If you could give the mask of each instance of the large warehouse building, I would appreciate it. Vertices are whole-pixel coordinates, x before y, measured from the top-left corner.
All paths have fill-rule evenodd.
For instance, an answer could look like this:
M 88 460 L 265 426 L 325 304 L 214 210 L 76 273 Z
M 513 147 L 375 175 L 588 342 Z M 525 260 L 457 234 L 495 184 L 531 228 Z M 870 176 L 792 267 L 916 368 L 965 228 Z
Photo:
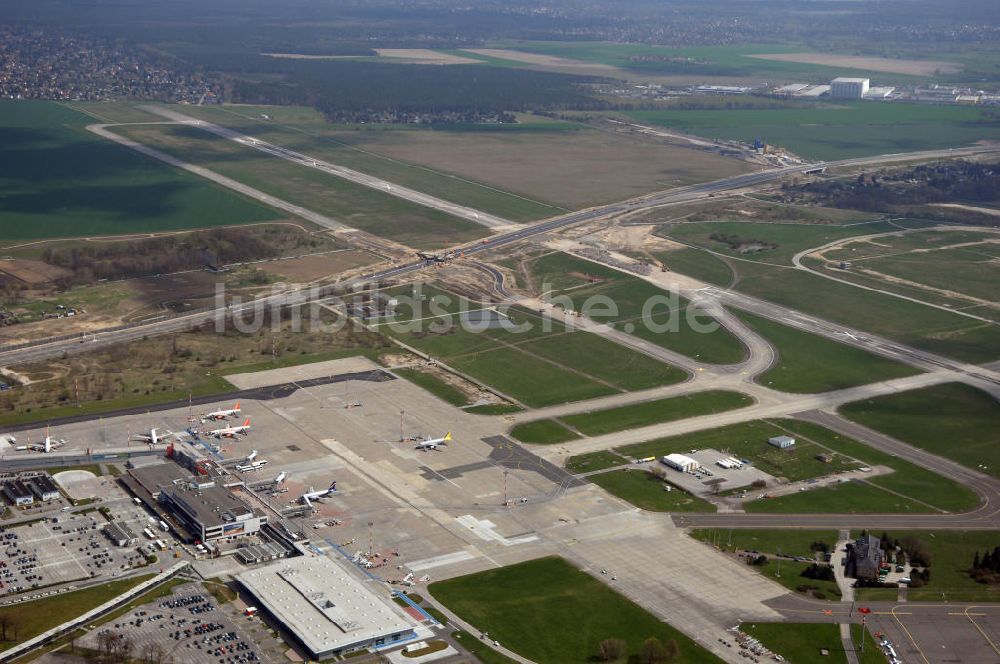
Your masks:
M 831 80 L 831 96 L 835 98 L 856 99 L 862 99 L 869 92 L 870 79 L 864 78 L 847 78 L 842 77 Z
M 670 467 L 683 472 L 687 472 L 695 470 L 700 467 L 700 463 L 694 459 L 677 453 L 672 453 L 661 458 L 662 463 Z
M 417 625 L 377 587 L 372 587 L 373 581 L 362 581 L 349 571 L 326 556 L 311 556 L 283 560 L 239 574 L 236 578 L 254 597 L 260 608 L 266 611 L 299 641 L 313 659 L 319 660 L 371 648 L 389 646 L 414 638 Z

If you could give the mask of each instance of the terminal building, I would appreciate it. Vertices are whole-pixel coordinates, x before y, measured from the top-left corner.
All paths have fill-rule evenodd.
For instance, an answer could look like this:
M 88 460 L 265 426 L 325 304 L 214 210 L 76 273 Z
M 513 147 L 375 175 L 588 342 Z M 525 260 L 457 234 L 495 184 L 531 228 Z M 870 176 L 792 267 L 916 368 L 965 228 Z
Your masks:
M 203 542 L 226 539 L 257 533 L 267 521 L 267 516 L 254 510 L 230 490 L 212 483 L 179 482 L 173 486 L 163 489 L 159 499 L 195 538 Z
M 830 93 L 833 98 L 852 99 L 863 99 L 868 92 L 870 85 L 870 79 L 866 78 L 850 78 L 840 77 L 832 80 L 830 86 Z
M 312 659 L 319 660 L 369 649 L 387 647 L 415 638 L 416 622 L 392 602 L 381 587 L 355 577 L 354 573 L 325 556 L 305 556 L 278 561 L 237 575 L 236 579 L 253 596 L 258 607 L 265 611 L 302 645 Z

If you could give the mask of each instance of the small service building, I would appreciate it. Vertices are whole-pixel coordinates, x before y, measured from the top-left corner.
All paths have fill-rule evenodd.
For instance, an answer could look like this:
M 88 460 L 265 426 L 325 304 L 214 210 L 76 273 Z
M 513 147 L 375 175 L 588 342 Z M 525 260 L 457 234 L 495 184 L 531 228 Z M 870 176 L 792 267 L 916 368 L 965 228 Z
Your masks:
M 785 435 L 781 435 L 767 439 L 769 444 L 780 449 L 789 449 L 795 446 L 795 438 Z

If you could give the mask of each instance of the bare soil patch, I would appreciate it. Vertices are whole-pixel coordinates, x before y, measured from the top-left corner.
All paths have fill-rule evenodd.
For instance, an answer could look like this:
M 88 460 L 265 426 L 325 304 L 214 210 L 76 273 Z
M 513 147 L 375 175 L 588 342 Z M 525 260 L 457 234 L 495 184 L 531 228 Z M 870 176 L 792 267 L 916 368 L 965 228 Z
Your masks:
M 937 74 L 953 74 L 962 71 L 962 65 L 954 62 L 940 61 L 894 59 L 878 57 L 822 54 L 823 53 L 803 53 L 757 54 L 746 56 L 760 59 L 847 68 L 919 76 L 929 76 Z
M 519 132 L 515 131 L 473 132 L 426 131 L 416 132 L 381 132 L 364 135 L 365 147 L 388 156 L 461 176 L 534 199 L 572 209 L 621 200 L 651 192 L 743 173 L 749 169 L 749 165 L 741 161 L 687 147 L 653 142 L 643 138 L 588 129 L 545 132 Z
M 405 59 L 412 64 L 434 64 L 443 65 L 466 64 L 481 64 L 478 60 L 440 52 L 428 49 L 399 49 L 381 48 L 375 49 L 380 57 L 399 59 Z
M 320 255 L 305 256 L 284 260 L 271 261 L 259 264 L 258 268 L 270 274 L 280 276 L 293 283 L 306 283 L 343 272 L 354 268 L 371 264 L 378 259 L 365 250 L 343 250 Z
M 61 277 L 69 276 L 70 272 L 62 268 L 50 265 L 41 261 L 31 260 L 0 260 L 0 273 L 29 285 L 37 285 L 51 282 Z

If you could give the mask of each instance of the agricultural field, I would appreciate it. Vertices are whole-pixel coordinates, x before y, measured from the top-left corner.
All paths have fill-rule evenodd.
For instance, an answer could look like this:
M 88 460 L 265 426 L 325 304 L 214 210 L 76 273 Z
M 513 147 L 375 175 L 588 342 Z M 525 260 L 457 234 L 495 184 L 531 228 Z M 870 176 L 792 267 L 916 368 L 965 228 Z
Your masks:
M 626 641 L 630 656 L 635 656 L 645 638 L 655 637 L 664 643 L 675 641 L 680 652 L 675 661 L 690 664 L 721 661 L 686 636 L 589 575 L 576 569 L 560 558 L 549 557 L 434 583 L 429 588 L 435 598 L 465 620 L 515 652 L 540 664 L 584 663 L 593 661 L 601 641 L 607 638 L 620 638 Z M 543 623 L 546 629 L 537 629 Z
M 817 393 L 848 388 L 859 385 L 893 379 L 920 373 L 917 369 L 832 340 L 795 329 L 770 320 L 742 312 L 737 314 L 748 326 L 774 345 L 778 355 L 776 364 L 756 378 L 759 383 L 780 391 L 795 393 Z
M 743 360 L 746 351 L 742 343 L 718 324 L 712 332 L 699 332 L 691 323 L 689 315 L 698 311 L 687 306 L 689 302 L 679 296 L 667 303 L 662 298 L 670 296 L 667 292 L 643 280 L 564 253 L 551 253 L 533 260 L 529 266 L 536 288 L 549 293 L 548 298 L 555 302 L 565 302 L 566 307 L 582 311 L 595 321 L 606 323 L 655 344 L 705 362 L 716 364 L 732 364 Z M 714 322 L 700 312 L 697 317 L 698 322 Z M 674 324 L 665 332 L 656 331 L 655 326 L 664 326 Z M 661 302 L 651 309 L 643 310 L 648 302 Z
M 809 52 L 809 48 L 795 45 L 755 44 L 674 47 L 600 42 L 557 42 L 512 40 L 492 44 L 504 52 L 490 51 L 495 57 L 513 59 L 552 71 L 571 71 L 673 83 L 691 83 L 749 81 L 823 81 L 839 76 L 871 76 L 873 72 L 884 72 L 875 77 L 882 81 L 904 82 L 941 74 L 955 74 L 963 70 L 962 62 L 951 62 L 950 58 L 916 59 L 865 57 Z M 583 66 L 589 63 L 616 69 L 588 70 Z M 529 58 L 529 54 L 548 57 Z
M 498 327 L 478 331 L 463 324 L 457 313 L 461 299 L 424 285 L 421 306 L 432 312 L 440 306 L 440 314 L 425 317 L 414 330 L 408 322 L 414 311 L 398 308 L 394 321 L 377 324 L 377 329 L 494 388 L 503 394 L 528 406 L 538 407 L 679 382 L 684 378 L 683 372 L 589 333 L 569 330 L 556 321 L 546 330 L 541 316 L 516 306 L 506 311 L 506 326 L 530 326 L 530 330 L 519 332 L 509 327 Z M 477 308 L 465 302 L 470 310 Z
M 1000 122 L 988 111 L 974 107 L 951 105 L 922 105 L 899 102 L 838 102 L 799 102 L 784 109 L 695 110 L 679 109 L 626 112 L 627 116 L 638 123 L 666 127 L 706 138 L 752 142 L 756 138 L 788 150 L 802 158 L 828 161 L 903 152 L 963 147 L 980 141 L 1000 139 Z
M 954 481 L 814 424 L 787 419 L 754 421 L 617 448 L 617 452 L 630 457 L 639 458 L 705 448 L 724 449 L 741 458 L 748 458 L 760 469 L 774 476 L 797 482 L 861 467 L 880 465 L 892 468 L 892 473 L 872 477 L 863 483 L 853 482 L 818 488 L 772 499 L 765 498 L 745 502 L 746 511 L 847 513 L 862 510 L 880 512 L 959 512 L 974 508 L 979 502 L 974 492 Z M 793 452 L 779 450 L 766 444 L 767 439 L 777 435 L 793 435 L 797 441 Z M 820 453 L 832 457 L 829 464 L 816 458 Z M 852 499 L 865 499 L 861 505 L 853 504 Z
M 567 415 L 554 420 L 544 420 L 516 425 L 510 433 L 521 442 L 541 444 L 565 442 L 577 438 L 579 433 L 585 436 L 595 436 L 667 422 L 736 409 L 752 405 L 753 399 L 738 392 L 712 390 L 680 396 L 660 399 L 613 408 Z
M 526 114 L 519 115 L 517 124 L 485 125 L 439 125 L 428 128 L 329 124 L 320 114 L 309 109 L 285 110 L 277 107 L 242 107 L 186 108 L 187 113 L 314 156 L 519 222 L 553 216 L 568 210 L 621 200 L 653 191 L 745 173 L 747 165 L 738 160 L 676 145 L 658 144 L 620 133 L 602 131 L 580 124 Z
M 959 383 L 948 383 L 847 404 L 840 408 L 840 413 L 850 419 L 915 446 L 1000 478 L 1000 408 L 990 395 L 973 387 Z
M 0 100 L 0 211 L 5 219 L 0 229 L 0 239 L 7 247 L 22 240 L 141 233 L 252 223 L 282 218 L 278 212 L 213 184 L 88 133 L 84 128 L 95 119 L 52 102 Z
M 624 500 L 641 509 L 656 512 L 716 512 L 716 506 L 673 485 L 670 491 L 666 491 L 668 484 L 643 468 L 626 468 L 592 475 L 587 479 L 604 489 L 609 493 Z
M 328 216 L 349 226 L 419 248 L 435 248 L 487 236 L 486 229 L 476 224 L 418 205 L 343 179 L 263 153 L 190 126 L 166 125 L 120 126 L 115 132 L 183 160 L 209 169 L 267 193 Z

